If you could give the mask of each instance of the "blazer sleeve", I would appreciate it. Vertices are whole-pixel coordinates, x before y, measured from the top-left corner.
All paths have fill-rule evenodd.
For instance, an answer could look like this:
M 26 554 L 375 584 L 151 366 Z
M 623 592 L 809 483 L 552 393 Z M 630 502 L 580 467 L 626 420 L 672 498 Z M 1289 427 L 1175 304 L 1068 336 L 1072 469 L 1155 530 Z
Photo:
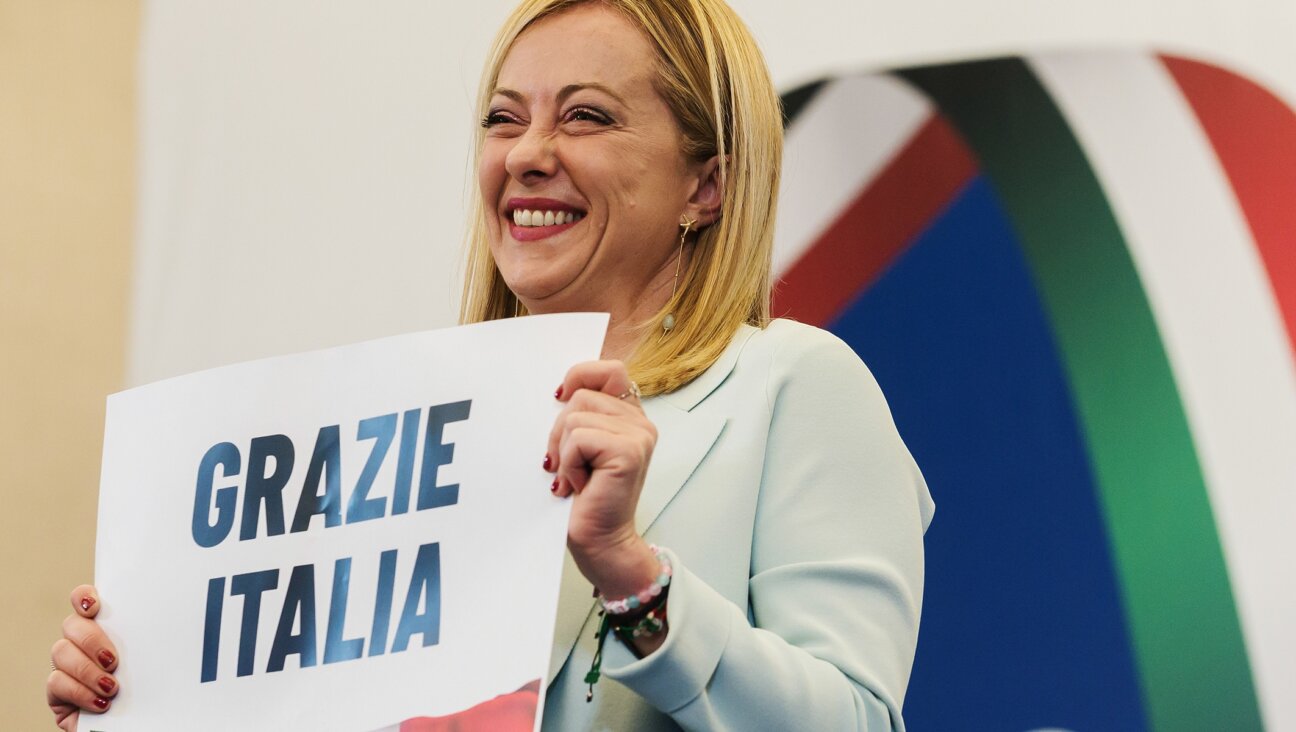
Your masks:
M 934 508 L 924 480 L 900 438 L 877 382 L 847 345 L 824 331 L 802 327 L 778 348 L 770 363 L 766 391 L 770 428 L 754 528 L 749 592 L 751 616 L 695 576 L 673 556 L 675 571 L 669 603 L 670 631 L 661 649 L 638 661 L 618 643 L 609 640 L 604 668 L 609 676 L 628 686 L 687 729 L 904 730 L 901 707 L 915 653 L 923 586 L 923 536 Z

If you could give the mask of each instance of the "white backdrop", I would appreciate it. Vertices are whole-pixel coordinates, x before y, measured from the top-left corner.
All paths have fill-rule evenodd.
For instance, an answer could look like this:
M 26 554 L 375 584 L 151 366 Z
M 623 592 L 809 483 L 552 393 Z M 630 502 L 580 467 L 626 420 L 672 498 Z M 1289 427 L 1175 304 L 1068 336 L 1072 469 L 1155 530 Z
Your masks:
M 146 8 L 141 61 L 139 199 L 129 380 L 137 384 L 208 366 L 454 323 L 456 311 L 464 201 L 471 192 L 468 157 L 474 118 L 472 100 L 485 47 L 512 2 L 435 3 L 419 0 L 309 2 L 300 0 L 217 3 L 201 0 L 152 0 Z M 1289 0 L 977 0 L 917 0 L 887 4 L 828 0 L 734 0 L 765 50 L 781 90 L 828 73 L 1048 49 L 1102 46 L 1149 46 L 1212 60 L 1251 77 L 1296 104 L 1296 47 L 1287 35 L 1296 25 L 1296 3 Z

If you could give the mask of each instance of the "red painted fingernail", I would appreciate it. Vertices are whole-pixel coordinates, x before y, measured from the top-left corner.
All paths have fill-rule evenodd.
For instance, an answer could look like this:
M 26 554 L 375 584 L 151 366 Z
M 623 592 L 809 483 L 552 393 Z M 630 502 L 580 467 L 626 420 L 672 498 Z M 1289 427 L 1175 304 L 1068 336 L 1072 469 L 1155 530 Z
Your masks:
M 103 690 L 105 694 L 111 694 L 115 687 L 115 682 L 111 677 L 103 676 L 98 681 L 98 686 Z
M 97 656 L 97 658 L 101 666 L 106 669 L 112 665 L 115 661 L 115 656 L 109 651 L 105 649 L 100 651 Z
M 547 471 L 551 469 L 552 461 L 551 457 L 547 452 L 544 457 L 543 464 L 543 469 Z
M 80 604 L 82 611 L 87 611 L 94 606 L 95 602 L 94 598 L 90 596 L 86 596 L 81 599 Z
M 562 397 L 564 388 L 562 384 L 557 389 L 554 394 L 555 399 L 561 399 Z
M 95 697 L 93 702 L 96 707 L 101 710 L 106 710 L 109 703 L 107 699 L 100 697 Z
M 559 483 L 558 478 L 555 478 L 551 486 L 551 492 L 556 493 L 558 489 Z

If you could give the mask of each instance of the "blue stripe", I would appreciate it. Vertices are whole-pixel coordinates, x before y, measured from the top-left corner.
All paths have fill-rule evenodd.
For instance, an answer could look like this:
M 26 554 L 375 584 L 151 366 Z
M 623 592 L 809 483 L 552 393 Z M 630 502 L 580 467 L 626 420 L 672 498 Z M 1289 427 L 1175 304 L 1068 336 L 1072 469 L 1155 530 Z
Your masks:
M 923 470 L 938 506 L 935 520 L 927 536 L 927 584 L 918 655 L 905 706 L 906 720 L 914 730 L 1022 730 L 1057 727 L 1079 730 L 1144 730 L 1146 720 L 1098 494 L 1056 345 L 1028 267 L 1004 211 L 984 177 L 975 179 L 873 286 L 861 294 L 829 327 L 861 353 L 886 392 L 901 432 Z

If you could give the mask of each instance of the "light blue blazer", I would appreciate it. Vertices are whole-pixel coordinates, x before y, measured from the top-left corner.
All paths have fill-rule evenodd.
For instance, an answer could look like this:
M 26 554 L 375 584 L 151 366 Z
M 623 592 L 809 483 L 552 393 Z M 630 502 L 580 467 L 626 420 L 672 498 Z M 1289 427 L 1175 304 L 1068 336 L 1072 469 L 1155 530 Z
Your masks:
M 641 661 L 610 636 L 593 703 L 587 703 L 584 676 L 592 661 L 597 620 L 590 586 L 567 557 L 544 711 L 544 730 L 904 730 L 900 712 L 914 656 L 923 590 L 923 535 L 935 509 L 924 480 L 898 434 L 879 386 L 853 351 L 833 335 L 813 327 L 779 319 L 761 330 L 744 325 L 712 368 L 676 392 L 646 400 L 644 407 L 660 434 L 637 511 L 637 527 L 648 540 L 670 550 L 675 568 L 669 603 L 670 630 L 663 647 Z

